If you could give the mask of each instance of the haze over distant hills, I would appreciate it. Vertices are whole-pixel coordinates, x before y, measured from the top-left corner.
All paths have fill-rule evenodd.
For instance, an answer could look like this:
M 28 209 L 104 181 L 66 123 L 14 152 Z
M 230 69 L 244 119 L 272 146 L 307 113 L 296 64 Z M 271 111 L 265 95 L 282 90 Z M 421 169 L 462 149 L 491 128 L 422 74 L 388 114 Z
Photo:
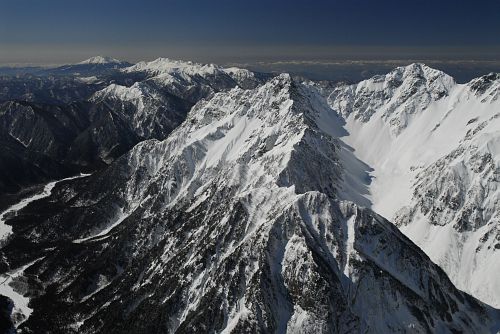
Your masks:
M 220 64 L 230 67 L 233 66 L 260 72 L 280 73 L 285 72 L 305 77 L 314 80 L 322 80 L 356 82 L 378 74 L 384 74 L 390 71 L 397 66 L 403 66 L 418 62 L 425 63 L 452 75 L 457 81 L 462 83 L 467 82 L 477 77 L 496 71 L 500 68 L 500 60 L 448 60 L 419 59 L 397 60 L 337 60 L 333 59 L 329 60 L 322 59 L 318 60 L 308 60 L 301 59 L 297 60 L 269 60 L 229 61 Z M 7 75 L 31 73 L 35 73 L 39 71 L 39 66 L 29 67 L 18 64 L 14 67 L 10 66 L 0 66 L 0 75 Z

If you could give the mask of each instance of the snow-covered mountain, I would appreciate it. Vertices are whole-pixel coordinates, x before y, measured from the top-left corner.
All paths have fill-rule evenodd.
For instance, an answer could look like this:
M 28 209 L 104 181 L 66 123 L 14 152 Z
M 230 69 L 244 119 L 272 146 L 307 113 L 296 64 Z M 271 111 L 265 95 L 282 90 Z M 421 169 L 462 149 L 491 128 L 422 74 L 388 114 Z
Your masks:
M 64 65 L 52 68 L 42 69 L 35 73 L 39 75 L 47 75 L 68 76 L 66 75 L 77 76 L 89 80 L 93 77 L 97 82 L 104 76 L 118 73 L 120 69 L 122 69 L 131 66 L 132 64 L 126 61 L 122 61 L 111 57 L 103 56 L 95 56 L 77 63 Z
M 95 56 L 80 62 L 76 64 L 79 64 L 77 65 L 94 64 L 117 64 L 121 65 L 124 64 L 128 64 L 128 63 L 111 57 L 105 56 Z
M 171 68 L 172 75 L 164 71 L 155 75 L 146 71 L 126 69 L 122 71 L 116 69 L 109 73 L 101 67 L 107 64 L 117 65 L 115 60 L 99 57 L 95 57 L 71 69 L 79 72 L 83 68 L 97 63 L 98 82 L 96 77 L 88 82 L 82 80 L 77 88 L 69 84 L 67 77 L 52 77 L 63 86 L 60 91 L 52 92 L 52 85 L 45 85 L 46 78 L 26 86 L 24 81 L 13 84 L 17 90 L 33 92 L 32 86 L 40 86 L 43 96 L 34 95 L 29 98 L 6 87 L 7 102 L 0 105 L 0 193 L 16 193 L 24 187 L 71 175 L 81 171 L 92 171 L 109 163 L 129 150 L 132 146 L 145 139 L 163 139 L 185 119 L 187 113 L 196 102 L 222 90 L 228 90 L 236 86 L 254 87 L 265 81 L 266 77 L 241 69 L 225 70 L 214 65 L 206 65 L 161 59 L 148 63 L 139 63 L 144 68 Z M 215 75 L 206 75 L 204 68 L 215 68 Z M 120 62 L 122 67 L 129 64 Z M 25 98 L 29 101 L 19 101 Z
M 256 88 L 247 90 L 237 87 L 213 95 L 196 103 L 183 123 L 164 140 L 143 141 L 107 168 L 88 177 L 56 184 L 49 197 L 32 203 L 10 220 L 14 232 L 3 249 L 2 265 L 5 271 L 23 268 L 12 277 L 30 299 L 31 316 L 18 327 L 23 333 L 31 330 L 88 333 L 214 332 L 221 333 L 325 333 L 460 332 L 493 333 L 497 331 L 500 313 L 455 288 L 442 270 L 392 224 L 374 212 L 355 203 L 366 201 L 366 167 L 338 137 L 345 134 L 344 123 L 329 107 L 315 85 L 296 82 L 289 75 L 283 74 Z
M 199 85 L 204 83 L 211 88 L 219 91 L 221 87 L 237 84 L 243 88 L 254 88 L 270 76 L 263 74 L 255 73 L 244 69 L 236 68 L 223 68 L 214 64 L 202 64 L 189 61 L 175 60 L 167 58 L 159 58 L 149 62 L 140 62 L 132 66 L 123 69 L 122 71 L 126 73 L 145 73 L 163 84 L 172 88 L 184 89 L 192 83 L 196 83 Z
M 114 110 L 120 110 L 122 115 L 133 128 L 135 133 L 145 139 L 163 139 L 185 119 L 187 113 L 194 104 L 202 99 L 209 98 L 218 91 L 225 91 L 237 86 L 248 88 L 254 88 L 266 80 L 246 70 L 229 71 L 212 64 L 204 64 L 159 58 L 150 62 L 142 62 L 122 70 L 124 74 L 137 73 L 144 74 L 146 79 L 136 82 L 130 86 L 112 84 L 102 90 L 95 93 L 91 100 L 96 103 L 103 103 L 109 106 Z
M 491 304 L 500 307 L 500 281 L 497 276 L 500 271 L 500 202 L 498 188 L 500 169 L 500 153 L 498 144 L 500 140 L 500 77 L 496 74 L 487 75 L 465 84 L 456 84 L 452 78 L 441 72 L 419 63 L 399 68 L 384 76 L 378 76 L 354 85 L 338 86 L 329 96 L 329 104 L 345 119 L 348 134 L 342 139 L 355 150 L 353 154 L 373 168 L 369 199 L 373 202 L 372 209 L 394 222 L 438 264 L 445 270 L 456 286 Z

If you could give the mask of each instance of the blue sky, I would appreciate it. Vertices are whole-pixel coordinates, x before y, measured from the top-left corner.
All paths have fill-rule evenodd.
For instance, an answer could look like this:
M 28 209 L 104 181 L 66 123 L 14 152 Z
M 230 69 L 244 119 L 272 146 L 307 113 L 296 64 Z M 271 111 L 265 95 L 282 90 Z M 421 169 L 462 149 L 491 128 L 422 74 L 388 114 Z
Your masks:
M 394 56 L 412 56 L 416 54 L 449 57 L 497 57 L 500 46 L 500 0 L 467 1 L 435 0 L 394 1 L 390 0 L 347 0 L 343 1 L 310 0 L 306 1 L 288 0 L 249 1 L 225 0 L 199 1 L 193 0 L 120 0 L 0 0 L 0 62 L 57 62 L 83 58 L 96 53 L 107 54 L 131 60 L 154 58 L 158 56 L 188 57 L 197 60 L 237 59 L 247 57 L 325 57 L 342 54 L 347 57 Z

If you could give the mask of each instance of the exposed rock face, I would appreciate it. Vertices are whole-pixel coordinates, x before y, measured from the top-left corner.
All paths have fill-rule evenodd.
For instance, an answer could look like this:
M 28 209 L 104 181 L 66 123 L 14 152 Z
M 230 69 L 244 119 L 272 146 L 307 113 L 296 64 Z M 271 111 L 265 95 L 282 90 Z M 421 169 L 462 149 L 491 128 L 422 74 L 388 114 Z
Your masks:
M 6 171 L 2 176 L 1 181 L 4 187 L 0 188 L 1 192 L 15 192 L 23 187 L 53 179 L 61 178 L 82 171 L 94 170 L 102 167 L 117 157 L 126 152 L 142 138 L 129 126 L 121 115 L 104 104 L 95 104 L 87 102 L 76 102 L 65 106 L 45 105 L 23 102 L 7 102 L 0 106 L 0 128 L 3 134 L 3 145 L 0 155 L 8 157 L 0 163 L 0 169 Z M 18 162 L 25 168 L 21 169 L 14 168 Z
M 357 177 L 349 168 L 363 169 L 335 135 L 342 132 L 342 123 L 336 118 L 314 86 L 295 82 L 287 75 L 281 75 L 250 91 L 238 88 L 218 93 L 196 104 L 183 123 L 165 139 L 144 141 L 106 168 L 89 177 L 58 184 L 49 198 L 34 203 L 10 220 L 15 231 L 2 250 L 3 272 L 36 261 L 26 268 L 22 277 L 27 284 L 33 313 L 18 329 L 22 332 L 37 331 L 59 333 L 144 333 L 159 332 L 288 333 L 493 332 L 500 313 L 455 288 L 441 269 L 395 227 L 379 215 L 348 200 L 352 195 L 346 187 Z
M 496 277 L 500 269 L 500 131 L 466 138 L 459 147 L 420 172 L 416 177 L 411 204 L 399 211 L 394 220 L 412 238 L 419 241 L 428 254 L 440 264 L 459 287 L 486 301 L 499 306 L 500 283 Z M 493 120 L 489 125 L 497 129 L 500 123 Z
M 352 114 L 355 119 L 366 122 L 377 112 L 381 112 L 381 118 L 390 125 L 391 130 L 397 135 L 405 128 L 414 114 L 427 108 L 432 102 L 448 96 L 450 90 L 455 84 L 454 79 L 442 72 L 428 67 L 422 64 L 414 64 L 404 67 L 399 67 L 385 75 L 380 75 L 353 85 L 340 86 L 333 91 L 329 97 L 332 107 L 346 119 Z

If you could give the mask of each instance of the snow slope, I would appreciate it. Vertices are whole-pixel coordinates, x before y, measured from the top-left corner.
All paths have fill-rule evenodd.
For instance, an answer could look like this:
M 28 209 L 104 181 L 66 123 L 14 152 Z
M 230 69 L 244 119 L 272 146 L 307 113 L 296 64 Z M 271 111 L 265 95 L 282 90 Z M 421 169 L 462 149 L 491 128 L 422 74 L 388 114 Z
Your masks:
M 13 308 L 11 311 L 11 315 L 14 325 L 16 328 L 29 318 L 33 310 L 28 305 L 30 300 L 31 299 L 18 291 L 25 289 L 27 284 L 23 281 L 23 275 L 25 270 L 41 259 L 38 259 L 30 263 L 0 276 L 0 294 L 11 299 L 13 303 Z
M 498 75 L 492 74 L 474 80 L 467 84 L 456 84 L 452 78 L 441 72 L 419 63 L 399 68 L 384 76 L 378 76 L 355 85 L 339 86 L 329 95 L 329 103 L 335 111 L 345 119 L 348 134 L 342 139 L 355 150 L 353 154 L 373 168 L 369 198 L 375 211 L 398 224 L 404 233 L 425 250 L 433 261 L 442 266 L 456 285 L 484 301 L 500 307 L 500 292 L 498 280 L 500 258 L 497 244 L 499 239 L 498 161 L 500 157 L 497 147 L 500 125 L 500 81 Z

